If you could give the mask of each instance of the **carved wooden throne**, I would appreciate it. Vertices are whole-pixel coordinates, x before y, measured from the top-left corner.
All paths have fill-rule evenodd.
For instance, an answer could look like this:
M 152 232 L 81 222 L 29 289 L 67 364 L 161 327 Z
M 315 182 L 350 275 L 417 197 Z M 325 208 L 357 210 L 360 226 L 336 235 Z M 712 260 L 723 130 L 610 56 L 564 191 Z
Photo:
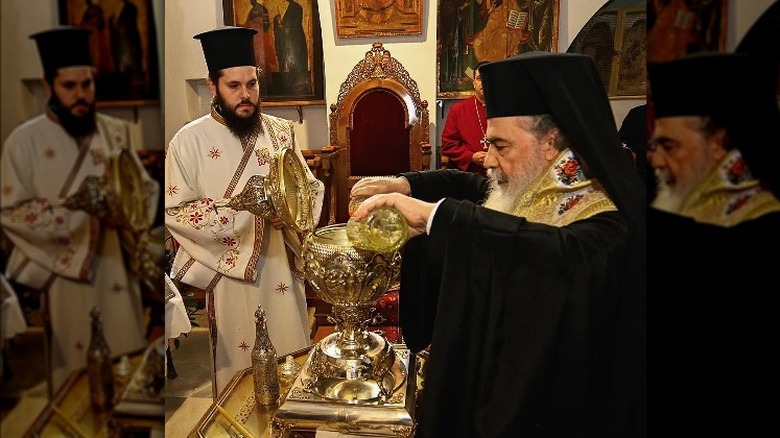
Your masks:
M 349 192 L 353 185 L 362 177 L 391 175 L 414 170 L 425 170 L 430 168 L 429 120 L 427 101 L 421 100 L 417 84 L 403 67 L 380 42 L 376 42 L 361 61 L 356 64 L 347 78 L 341 85 L 336 103 L 330 105 L 330 144 L 322 149 L 323 167 L 330 173 L 329 208 L 329 223 L 342 223 L 348 220 Z

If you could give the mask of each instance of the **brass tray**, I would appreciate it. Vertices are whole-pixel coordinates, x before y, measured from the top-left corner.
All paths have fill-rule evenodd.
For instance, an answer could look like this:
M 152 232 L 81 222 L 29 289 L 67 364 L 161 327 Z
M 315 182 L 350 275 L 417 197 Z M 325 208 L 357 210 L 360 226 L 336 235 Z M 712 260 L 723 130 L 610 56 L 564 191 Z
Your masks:
M 210 438 L 229 437 L 234 438 L 243 436 L 229 420 L 217 409 L 220 407 L 232 415 L 234 420 L 251 433 L 254 438 L 269 437 L 269 428 L 270 420 L 275 408 L 257 408 L 254 397 L 254 386 L 251 366 L 237 372 L 219 396 L 216 402 L 214 402 L 188 435 L 191 438 Z M 290 354 L 298 364 L 303 365 L 313 345 Z M 283 401 L 291 385 L 280 380 L 280 394 Z M 282 365 L 286 356 L 277 358 L 277 367 Z
M 251 367 L 238 372 L 188 435 L 188 438 L 218 438 L 225 437 L 264 438 L 273 437 L 270 426 L 278 412 L 279 406 L 268 408 L 257 408 L 254 399 L 252 373 Z M 414 356 L 413 365 L 409 367 L 409 383 L 406 390 L 409 395 L 407 408 L 416 411 L 416 402 L 423 387 L 426 352 L 421 352 Z M 339 415 L 339 410 L 343 412 L 346 405 L 322 399 L 313 412 L 330 414 L 323 417 L 333 417 Z M 304 425 L 283 432 L 284 437 L 315 437 L 316 429 Z M 280 406 L 284 406 L 291 388 L 300 384 L 301 374 L 292 384 L 280 382 Z M 313 346 L 291 353 L 298 364 L 304 365 Z M 219 407 L 225 411 L 249 433 L 251 437 L 242 434 L 220 411 Z M 399 351 L 407 351 L 404 345 L 393 345 Z M 277 359 L 279 367 L 284 362 L 284 356 Z M 391 405 L 388 407 L 399 409 L 403 407 Z M 376 410 L 376 406 L 366 406 L 366 408 Z
M 98 413 L 91 408 L 89 384 L 86 369 L 82 369 L 73 372 L 32 424 L 25 434 L 24 438 L 41 437 L 47 437 L 107 438 L 111 436 L 108 427 L 111 420 L 111 412 Z M 119 375 L 121 365 L 119 360 L 115 360 L 113 367 L 115 379 L 114 394 L 123 394 L 133 373 L 137 369 L 143 358 L 145 349 L 129 355 L 130 368 L 124 376 Z M 154 421 L 139 419 L 137 423 L 148 428 L 156 426 L 162 427 L 163 423 L 162 419 Z

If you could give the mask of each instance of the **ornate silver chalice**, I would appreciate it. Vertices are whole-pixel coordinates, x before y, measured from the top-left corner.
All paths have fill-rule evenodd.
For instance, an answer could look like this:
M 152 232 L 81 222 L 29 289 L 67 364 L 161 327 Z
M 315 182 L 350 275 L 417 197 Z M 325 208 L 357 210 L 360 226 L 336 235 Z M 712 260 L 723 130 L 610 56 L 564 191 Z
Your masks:
M 344 225 L 331 225 L 317 230 L 308 236 L 304 245 L 304 255 L 305 277 L 321 299 L 333 305 L 332 321 L 336 323 L 336 331 L 322 340 L 315 346 L 307 369 L 310 379 L 304 382 L 305 388 L 322 397 L 353 403 L 372 400 L 385 401 L 390 398 L 399 383 L 403 383 L 404 376 L 390 372 L 395 362 L 395 353 L 389 342 L 378 334 L 367 330 L 374 304 L 389 288 L 398 276 L 401 260 L 400 252 L 380 253 L 357 249 L 351 246 Z
M 367 329 L 376 302 L 396 280 L 400 270 L 401 256 L 397 246 L 386 252 L 361 249 L 353 246 L 347 233 L 347 224 L 336 224 L 314 230 L 312 200 L 304 167 L 291 150 L 283 149 L 278 152 L 267 177 L 253 176 L 238 195 L 215 204 L 216 208 L 228 207 L 238 210 L 246 210 L 262 217 L 279 216 L 285 224 L 285 237 L 289 243 L 300 242 L 299 246 L 292 245 L 307 280 L 320 299 L 334 306 L 330 318 L 336 325 L 336 331 L 313 346 L 303 366 L 271 419 L 271 436 L 286 437 L 293 431 L 329 430 L 378 436 L 411 437 L 416 426 L 413 418 L 416 378 L 408 378 L 415 366 L 413 357 L 404 345 L 392 345 L 382 336 Z M 369 245 L 382 240 L 384 227 L 391 224 L 391 237 L 398 237 L 398 223 L 386 220 L 376 220 L 366 227 Z
M 386 253 L 355 248 L 348 237 L 346 224 L 337 224 L 320 228 L 306 236 L 303 247 L 304 275 L 320 299 L 333 305 L 331 319 L 336 325 L 336 331 L 314 345 L 298 377 L 271 422 L 272 437 L 287 437 L 293 430 L 308 431 L 320 429 L 377 436 L 411 437 L 414 433 L 415 423 L 413 418 L 416 378 L 408 371 L 414 369 L 413 357 L 404 345 L 392 345 L 380 335 L 367 329 L 375 303 L 396 280 L 400 270 L 401 256 L 397 249 Z

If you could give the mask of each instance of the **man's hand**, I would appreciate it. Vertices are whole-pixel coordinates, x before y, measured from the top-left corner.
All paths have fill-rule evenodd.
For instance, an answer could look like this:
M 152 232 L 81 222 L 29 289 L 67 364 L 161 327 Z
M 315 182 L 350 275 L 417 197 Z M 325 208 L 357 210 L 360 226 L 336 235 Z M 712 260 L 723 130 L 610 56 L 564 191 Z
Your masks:
M 426 233 L 427 222 L 435 204 L 422 201 L 397 193 L 390 193 L 388 194 L 380 194 L 372 196 L 365 200 L 357 209 L 354 214 L 355 220 L 362 220 L 373 210 L 382 206 L 388 206 L 396 208 L 405 218 L 409 226 L 409 238 L 424 234 Z
M 391 193 L 399 193 L 407 196 L 411 194 L 411 189 L 408 180 L 404 177 L 367 177 L 361 179 L 352 187 L 350 197 L 368 197 L 376 194 Z
M 474 153 L 471 159 L 472 162 L 479 165 L 484 167 L 484 163 L 486 155 L 486 151 L 479 151 Z
M 269 219 L 273 228 L 277 230 L 281 230 L 285 225 L 280 217 L 276 216 L 274 216 Z

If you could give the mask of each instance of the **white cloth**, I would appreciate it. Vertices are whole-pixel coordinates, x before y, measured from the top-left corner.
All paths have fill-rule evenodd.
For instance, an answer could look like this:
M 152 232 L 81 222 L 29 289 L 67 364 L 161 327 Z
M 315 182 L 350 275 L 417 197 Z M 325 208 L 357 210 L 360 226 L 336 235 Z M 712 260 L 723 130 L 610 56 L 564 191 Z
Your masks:
M 0 274 L 0 286 L 2 289 L 2 299 L 0 311 L 0 339 L 5 339 L 13 337 L 17 334 L 25 332 L 28 327 L 16 294 L 12 287 L 3 274 Z
M 129 150 L 144 179 L 146 191 L 148 219 L 153 220 L 160 188 L 146 173 L 130 142 L 127 121 L 99 114 L 97 118 L 97 133 L 81 146 L 59 125 L 43 114 L 14 129 L 3 146 L 0 199 L 2 227 L 13 244 L 6 271 L 9 279 L 46 292 L 41 296 L 48 299 L 52 333 L 51 346 L 51 386 L 55 392 L 70 373 L 86 365 L 85 354 L 90 338 L 90 310 L 96 305 L 100 310 L 106 339 L 113 355 L 118 356 L 140 349 L 145 345 L 141 296 L 138 280 L 126 270 L 117 230 L 107 227 L 96 218 L 82 211 L 53 206 L 51 202 L 75 193 L 87 175 L 102 176 L 111 157 L 125 149 Z
M 177 338 L 182 334 L 189 333 L 192 327 L 181 295 L 178 289 L 173 283 L 169 276 L 165 274 L 165 339 Z
M 254 312 L 259 304 L 266 310 L 268 333 L 279 355 L 308 346 L 310 342 L 308 318 L 303 279 L 293 272 L 282 231 L 273 229 L 269 222 L 246 211 L 238 211 L 228 208 L 213 209 L 214 201 L 222 201 L 231 182 L 236 179 L 231 195 L 239 194 L 252 174 L 268 175 L 270 162 L 282 147 L 292 148 L 305 167 L 309 187 L 298 187 L 311 193 L 314 223 L 318 222 L 324 196 L 324 185 L 311 174 L 294 137 L 292 122 L 262 114 L 263 131 L 255 143 L 247 145 L 251 154 L 242 173 L 235 175 L 245 151 L 241 143 L 226 127 L 211 115 L 206 115 L 186 125 L 171 140 L 166 154 L 165 223 L 173 237 L 180 246 L 174 260 L 170 278 L 207 290 L 207 300 L 213 300 L 213 307 L 207 306 L 212 333 L 210 340 L 211 357 L 215 378 L 215 395 L 221 391 L 237 371 L 251 366 L 251 352 L 255 338 Z M 221 275 L 214 284 L 216 273 Z

